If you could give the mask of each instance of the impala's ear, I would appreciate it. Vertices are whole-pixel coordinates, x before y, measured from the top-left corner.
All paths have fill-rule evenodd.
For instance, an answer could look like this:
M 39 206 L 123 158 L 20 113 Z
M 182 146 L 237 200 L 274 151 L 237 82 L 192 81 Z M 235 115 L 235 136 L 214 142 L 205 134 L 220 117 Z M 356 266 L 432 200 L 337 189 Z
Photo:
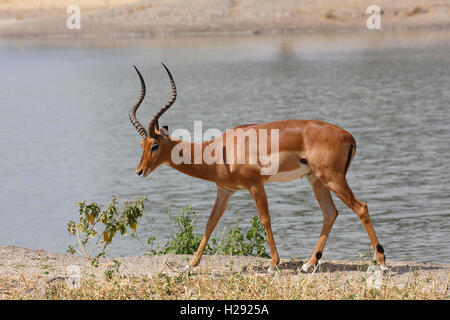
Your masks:
M 166 137 L 170 136 L 169 135 L 168 126 L 162 126 L 160 130 L 161 134 Z
M 159 126 L 158 121 L 157 119 L 155 123 L 155 127 L 158 131 L 159 130 Z

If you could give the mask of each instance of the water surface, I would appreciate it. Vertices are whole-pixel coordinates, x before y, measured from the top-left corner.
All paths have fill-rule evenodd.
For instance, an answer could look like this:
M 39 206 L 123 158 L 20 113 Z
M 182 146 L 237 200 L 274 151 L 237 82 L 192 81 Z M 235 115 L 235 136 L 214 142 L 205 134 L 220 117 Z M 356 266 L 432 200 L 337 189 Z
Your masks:
M 450 46 L 448 33 L 420 34 L 377 34 L 369 35 L 330 35 L 179 38 L 119 40 L 89 40 L 15 41 L 0 43 L 0 245 L 14 245 L 63 252 L 72 241 L 66 231 L 66 221 L 78 219 L 74 203 L 82 200 L 106 202 L 115 194 L 121 201 L 145 195 L 150 199 L 138 231 L 142 239 L 154 234 L 163 244 L 173 231 L 164 212 L 169 207 L 173 214 L 188 203 L 200 214 L 196 224 L 197 233 L 202 233 L 215 198 L 215 184 L 186 176 L 167 167 L 161 167 L 145 179 L 136 177 L 135 170 L 140 158 L 140 137 L 129 122 L 127 112 L 139 94 L 139 82 L 131 65 L 138 65 L 147 81 L 148 95 L 137 116 L 145 125 L 154 113 L 167 102 L 171 92 L 167 77 L 159 62 L 164 61 L 173 72 L 179 92 L 177 102 L 159 122 L 164 126 L 193 130 L 193 121 L 202 120 L 204 129 L 215 128 L 222 130 L 246 123 L 264 122 L 290 118 L 317 119 L 328 121 L 344 128 L 353 134 L 357 142 L 357 152 L 348 174 L 349 183 L 358 198 L 368 203 L 375 229 L 389 259 L 450 263 L 449 235 L 450 201 L 450 116 Z M 306 179 L 287 183 L 266 185 L 275 240 L 282 258 L 307 256 L 314 247 L 322 226 L 322 214 L 308 183 Z M 356 259 L 369 248 L 368 236 L 355 214 L 334 196 L 340 214 L 327 241 L 325 259 Z M 220 237 L 224 229 L 237 225 L 247 228 L 256 210 L 248 192 L 242 191 L 235 194 L 217 229 L 216 237 Z M 143 254 L 143 248 L 131 238 L 114 243 L 111 253 L 119 255 Z

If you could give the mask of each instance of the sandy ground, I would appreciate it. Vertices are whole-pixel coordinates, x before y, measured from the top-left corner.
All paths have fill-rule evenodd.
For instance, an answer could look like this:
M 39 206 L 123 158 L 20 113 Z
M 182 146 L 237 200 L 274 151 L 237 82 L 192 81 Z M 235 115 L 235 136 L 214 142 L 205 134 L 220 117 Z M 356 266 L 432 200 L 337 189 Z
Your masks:
M 113 258 L 101 259 L 99 267 L 92 267 L 88 261 L 82 257 L 63 254 L 51 253 L 41 250 L 33 250 L 12 246 L 0 247 L 0 300 L 2 296 L 2 278 L 13 279 L 18 287 L 27 285 L 27 279 L 37 280 L 43 286 L 55 280 L 64 281 L 71 275 L 70 266 L 79 267 L 81 279 L 94 277 L 101 281 L 105 279 L 105 271 L 114 266 Z M 184 255 L 167 255 L 165 256 L 139 256 L 114 258 L 121 262 L 119 269 L 119 275 L 142 276 L 150 276 L 159 274 L 178 275 L 189 260 L 190 256 Z M 267 274 L 267 269 L 271 260 L 261 258 L 237 256 L 205 256 L 202 260 L 200 265 L 191 272 L 195 274 L 203 274 L 246 273 Z M 414 273 L 420 272 L 422 277 L 428 277 L 433 280 L 430 284 L 438 287 L 442 291 L 448 291 L 448 285 L 450 273 L 450 265 L 444 265 L 412 262 L 388 261 L 387 265 L 390 269 L 388 273 L 391 283 L 402 285 L 412 280 Z M 367 265 L 362 261 L 350 261 L 346 260 L 332 261 L 322 260 L 316 272 L 338 274 L 349 279 L 357 279 L 361 276 L 367 276 Z M 303 262 L 298 260 L 281 260 L 278 276 L 283 277 L 291 277 L 299 274 Z
M 170 35 L 215 34 L 255 34 L 294 33 L 310 31 L 316 32 L 365 31 L 369 32 L 366 26 L 368 2 L 357 0 L 342 0 L 338 1 L 324 0 L 196 0 L 189 1 L 181 0 L 65 0 L 0 0 L 0 38 L 33 37 L 128 37 Z M 449 29 L 450 0 L 378 0 L 373 2 L 381 8 L 381 26 L 383 30 L 436 29 Z M 69 16 L 66 12 L 68 5 L 77 4 L 81 10 L 81 30 L 69 30 L 66 26 L 66 21 Z

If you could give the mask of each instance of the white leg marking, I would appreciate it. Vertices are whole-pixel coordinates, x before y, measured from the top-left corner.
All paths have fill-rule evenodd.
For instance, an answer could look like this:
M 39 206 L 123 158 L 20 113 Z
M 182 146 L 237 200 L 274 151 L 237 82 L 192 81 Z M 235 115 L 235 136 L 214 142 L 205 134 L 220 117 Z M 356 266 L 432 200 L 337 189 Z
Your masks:
M 306 261 L 302 266 L 301 270 L 306 273 L 308 273 L 310 268 L 310 266 Z
M 274 274 L 275 272 L 275 268 L 272 268 L 270 265 L 267 271 L 269 274 Z
M 380 266 L 381 271 L 385 272 L 383 271 L 387 271 L 390 269 L 385 265 L 380 265 Z
M 185 266 L 182 272 L 182 273 L 189 272 L 192 268 L 189 264 Z

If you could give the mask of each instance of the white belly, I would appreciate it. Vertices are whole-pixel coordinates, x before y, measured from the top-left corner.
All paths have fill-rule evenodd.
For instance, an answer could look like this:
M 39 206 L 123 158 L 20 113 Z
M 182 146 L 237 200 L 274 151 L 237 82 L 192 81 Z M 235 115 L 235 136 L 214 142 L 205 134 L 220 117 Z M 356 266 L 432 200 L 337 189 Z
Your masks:
M 294 170 L 289 171 L 279 172 L 275 174 L 270 176 L 266 181 L 266 183 L 275 182 L 287 182 L 291 181 L 295 179 L 300 179 L 311 172 L 311 170 L 308 166 L 304 165 L 299 168 Z

